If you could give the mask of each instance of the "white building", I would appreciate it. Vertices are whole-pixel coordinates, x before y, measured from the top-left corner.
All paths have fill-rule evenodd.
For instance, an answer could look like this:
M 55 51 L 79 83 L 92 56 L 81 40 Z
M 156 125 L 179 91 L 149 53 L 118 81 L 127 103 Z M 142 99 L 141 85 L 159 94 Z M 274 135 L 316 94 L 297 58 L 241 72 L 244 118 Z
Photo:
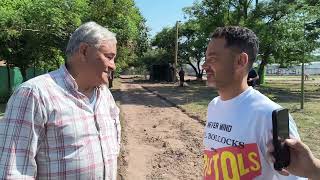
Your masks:
M 301 75 L 301 64 L 299 65 L 292 66 L 285 68 L 279 68 L 279 64 L 271 64 L 266 66 L 266 74 L 269 75 Z M 320 62 L 313 62 L 309 63 L 306 63 L 305 66 L 305 73 L 311 75 L 316 75 L 320 74 Z

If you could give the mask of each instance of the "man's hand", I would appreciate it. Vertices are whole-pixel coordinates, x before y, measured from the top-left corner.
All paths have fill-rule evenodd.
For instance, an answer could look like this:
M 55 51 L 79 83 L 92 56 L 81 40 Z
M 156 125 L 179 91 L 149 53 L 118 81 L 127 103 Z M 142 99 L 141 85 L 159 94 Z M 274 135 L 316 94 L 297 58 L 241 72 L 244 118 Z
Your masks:
M 318 177 L 316 173 L 319 173 L 319 162 L 313 155 L 311 151 L 308 146 L 303 143 L 299 140 L 295 139 L 286 139 L 285 142 L 290 148 L 290 162 L 289 166 L 285 168 L 278 172 L 283 175 L 287 176 L 290 174 L 298 176 L 311 178 Z M 275 160 L 272 154 L 273 150 L 274 152 L 274 147 L 271 141 L 267 144 L 268 152 L 268 158 L 271 162 L 275 163 Z

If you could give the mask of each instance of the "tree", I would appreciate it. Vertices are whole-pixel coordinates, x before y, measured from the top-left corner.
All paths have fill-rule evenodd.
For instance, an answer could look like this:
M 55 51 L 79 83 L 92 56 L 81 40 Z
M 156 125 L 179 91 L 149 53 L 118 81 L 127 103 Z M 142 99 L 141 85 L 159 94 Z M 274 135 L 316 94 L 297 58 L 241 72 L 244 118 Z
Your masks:
M 191 7 L 185 9 L 185 11 L 190 17 L 187 23 L 195 24 L 199 27 L 197 30 L 198 35 L 194 35 L 193 39 L 200 39 L 204 37 L 209 37 L 210 32 L 214 31 L 214 29 L 220 26 L 232 25 L 245 26 L 254 30 L 260 39 L 260 52 L 259 56 L 260 62 L 259 71 L 259 76 L 263 77 L 264 68 L 271 60 L 284 66 L 294 64 L 301 62 L 302 54 L 309 54 L 314 50 L 319 47 L 319 13 L 318 9 L 319 5 L 319 1 L 307 0 L 294 1 L 290 0 L 281 1 L 277 0 L 266 1 L 240 0 L 232 0 L 228 1 L 220 0 L 205 0 L 196 3 Z M 304 53 L 300 53 L 302 48 Z M 304 22 L 307 22 L 305 27 Z
M 26 69 L 33 66 L 38 68 L 55 69 L 63 63 L 65 58 L 64 52 L 69 38 L 72 32 L 81 24 L 90 20 L 95 21 L 116 33 L 118 42 L 117 71 L 119 72 L 137 59 L 138 56 L 143 54 L 146 49 L 147 43 L 147 30 L 145 25 L 145 21 L 138 8 L 136 8 L 133 0 L 22 0 L 16 1 L 6 0 L 2 0 L 0 6 L 0 58 L 6 60 L 11 64 L 20 68 L 22 72 L 24 79 L 26 79 Z
M 118 45 L 117 66 L 117 71 L 118 73 L 125 69 L 136 62 L 137 58 L 143 54 L 147 49 L 146 47 L 148 43 L 147 40 L 147 33 L 148 31 L 145 25 L 145 20 L 141 14 L 139 10 L 135 5 L 134 0 L 92 0 L 90 3 L 90 13 L 89 19 L 95 20 L 96 22 L 109 28 L 109 29 L 117 34 Z
M 164 64 L 168 63 L 168 54 L 166 50 L 165 49 L 157 48 L 155 49 L 150 49 L 146 52 L 143 55 L 140 59 L 139 64 L 137 64 L 137 67 L 141 67 L 149 71 L 151 71 L 152 65 L 157 64 Z
M 194 21 L 190 21 L 180 26 L 180 32 L 182 41 L 181 41 L 179 53 L 180 61 L 181 64 L 187 64 L 191 66 L 191 67 L 194 71 L 198 80 L 201 80 L 203 75 L 203 69 L 201 68 L 201 64 L 204 60 L 204 59 L 207 43 L 209 39 L 206 33 L 202 32 L 198 23 Z
M 61 3 L 61 0 L 54 0 L 48 1 L 44 0 L 30 1 L 32 0 L 11 1 L 5 0 L 0 7 L 0 14 L 4 14 L 0 19 L 1 27 L 3 27 L 0 34 L 1 58 L 6 59 L 11 64 L 20 68 L 24 79 L 26 79 L 26 69 L 31 66 L 50 69 L 60 65 L 63 60 L 63 53 L 68 39 L 72 31 L 81 23 L 81 19 L 86 9 L 86 5 L 85 0 L 63 1 L 65 3 Z
M 261 61 L 258 72 L 260 77 L 263 77 L 265 67 L 269 62 L 279 63 L 282 67 L 299 63 L 304 59 L 304 55 L 308 55 L 319 46 L 316 39 L 319 39 L 319 34 L 315 34 L 317 27 L 306 31 L 305 22 L 314 22 L 316 18 L 317 20 L 315 7 L 311 6 L 305 1 L 272 1 L 259 4 L 260 8 L 253 12 L 249 22 L 253 23 L 248 25 L 257 32 L 260 40 L 260 57 Z
M 151 43 L 151 45 L 157 47 L 155 48 L 160 48 L 166 50 L 166 55 L 168 59 L 167 58 L 167 63 L 174 63 L 175 38 L 175 29 L 173 28 L 163 28 L 161 32 L 157 33 L 155 37 L 153 39 Z
M 181 36 L 182 41 L 180 47 L 180 56 L 183 61 L 182 62 L 190 65 L 195 72 L 197 79 L 202 79 L 203 73 L 203 69 L 200 67 L 205 58 L 205 53 L 207 45 L 210 39 L 210 35 L 216 27 L 228 25 L 238 25 L 241 19 L 239 15 L 240 10 L 236 5 L 237 1 L 210 0 L 203 0 L 205 1 L 193 3 L 194 5 L 190 7 L 184 8 L 185 13 L 189 16 L 189 20 L 181 26 Z

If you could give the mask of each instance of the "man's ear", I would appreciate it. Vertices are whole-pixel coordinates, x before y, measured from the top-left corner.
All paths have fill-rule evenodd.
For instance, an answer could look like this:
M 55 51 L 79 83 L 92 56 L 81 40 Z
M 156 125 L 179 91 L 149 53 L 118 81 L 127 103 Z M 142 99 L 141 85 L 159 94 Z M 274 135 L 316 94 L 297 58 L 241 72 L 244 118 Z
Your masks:
M 89 47 L 87 43 L 85 43 L 81 42 L 79 46 L 79 53 L 81 57 L 83 57 L 87 56 L 87 52 L 88 48 Z
M 249 63 L 249 59 L 247 53 L 243 52 L 239 54 L 238 57 L 236 61 L 236 65 L 237 69 L 243 69 L 247 68 Z

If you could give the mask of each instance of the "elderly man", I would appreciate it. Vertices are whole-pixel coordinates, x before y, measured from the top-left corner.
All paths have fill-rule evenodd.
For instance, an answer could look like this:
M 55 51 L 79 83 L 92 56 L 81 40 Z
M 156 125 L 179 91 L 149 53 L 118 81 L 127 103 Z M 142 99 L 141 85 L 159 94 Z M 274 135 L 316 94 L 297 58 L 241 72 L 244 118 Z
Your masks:
M 106 86 L 109 74 L 115 69 L 116 43 L 115 34 L 94 22 L 89 22 L 82 25 L 72 34 L 67 47 L 67 63 L 57 70 L 30 80 L 22 84 L 13 94 L 8 103 L 4 118 L 0 122 L 0 179 L 116 179 L 117 158 L 120 145 L 120 134 L 119 111 L 111 94 Z

